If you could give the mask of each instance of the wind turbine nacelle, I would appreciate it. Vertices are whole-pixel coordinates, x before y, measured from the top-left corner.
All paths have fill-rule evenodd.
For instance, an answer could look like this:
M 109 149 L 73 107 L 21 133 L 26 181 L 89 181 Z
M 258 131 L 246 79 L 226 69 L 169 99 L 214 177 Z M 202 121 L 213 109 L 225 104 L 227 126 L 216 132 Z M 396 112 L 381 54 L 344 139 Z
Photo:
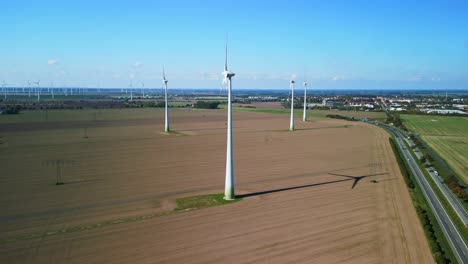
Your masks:
M 296 82 L 293 80 L 291 80 L 290 83 L 293 84 Z
M 222 72 L 222 73 L 225 78 L 230 78 L 236 75 L 235 74 L 235 73 L 229 71 L 226 71 Z

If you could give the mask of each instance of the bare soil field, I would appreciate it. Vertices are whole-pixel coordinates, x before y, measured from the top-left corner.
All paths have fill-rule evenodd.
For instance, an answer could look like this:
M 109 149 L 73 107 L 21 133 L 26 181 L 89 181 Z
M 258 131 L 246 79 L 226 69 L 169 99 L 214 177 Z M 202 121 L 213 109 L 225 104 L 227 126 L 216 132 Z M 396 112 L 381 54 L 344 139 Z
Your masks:
M 175 109 L 170 112 L 172 129 L 178 134 L 162 134 L 164 118 L 162 108 L 141 118 L 127 117 L 92 121 L 72 118 L 47 122 L 0 123 L 0 166 L 2 170 L 0 181 L 0 242 L 0 263 L 287 263 L 434 263 L 429 248 L 388 140 L 388 134 L 379 128 L 362 123 L 331 119 L 313 118 L 308 123 L 296 122 L 297 132 L 285 132 L 289 125 L 289 116 L 248 112 L 234 112 L 234 171 L 237 195 L 243 197 L 242 201 L 227 205 L 183 212 L 112 225 L 96 225 L 108 221 L 171 211 L 175 208 L 175 198 L 222 192 L 224 188 L 226 129 L 226 110 L 197 110 Z M 50 236 L 34 236 L 23 238 L 29 234 L 44 234 L 72 227 L 91 225 L 98 227 Z M 56 186 L 56 167 L 50 164 L 51 159 L 67 161 L 61 169 L 64 185 Z M 83 127 L 88 127 L 88 138 L 83 138 Z M 378 183 L 370 183 L 373 176 Z

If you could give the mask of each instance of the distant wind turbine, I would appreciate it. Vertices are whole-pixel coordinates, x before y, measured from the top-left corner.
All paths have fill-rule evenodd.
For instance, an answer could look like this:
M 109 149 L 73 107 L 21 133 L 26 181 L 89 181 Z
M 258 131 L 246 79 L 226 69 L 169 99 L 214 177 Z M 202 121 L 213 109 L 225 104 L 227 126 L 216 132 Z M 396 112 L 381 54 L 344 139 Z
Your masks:
M 31 84 L 29 80 L 28 83 L 28 97 L 31 97 Z
M 226 166 L 225 189 L 224 200 L 235 200 L 234 186 L 233 163 L 232 135 L 232 85 L 231 78 L 235 76 L 235 73 L 228 71 L 227 62 L 227 55 L 228 41 L 226 36 L 225 64 L 223 75 L 223 83 L 228 83 L 228 106 L 227 139 L 227 143 Z
M 51 91 L 52 99 L 54 99 L 54 85 L 52 81 L 51 83 Z
M 145 97 L 144 84 L 143 82 L 142 84 L 142 93 L 143 99 Z
M 2 84 L 2 88 L 4 92 L 4 100 L 8 99 L 7 98 L 7 92 L 6 85 L 7 85 L 5 81 L 3 81 Z
M 130 90 L 130 101 L 133 101 L 133 84 L 132 83 L 128 85 L 130 86 L 128 86 Z
M 307 116 L 306 112 L 307 108 L 307 82 L 305 79 L 303 83 L 304 87 L 304 103 L 303 118 L 303 122 L 306 122 L 307 120 Z
M 165 131 L 166 133 L 170 132 L 169 123 L 168 102 L 167 93 L 167 85 L 168 81 L 165 76 L 165 70 L 163 66 L 163 83 L 165 91 Z
M 291 96 L 291 109 L 290 122 L 290 126 L 289 130 L 292 131 L 294 130 L 294 86 L 295 82 L 293 78 L 292 78 L 290 82 Z
M 37 99 L 39 102 L 40 98 L 40 90 L 39 86 L 40 84 L 40 80 L 36 81 L 38 82 L 34 82 L 37 86 L 37 92 L 36 90 L 37 94 Z

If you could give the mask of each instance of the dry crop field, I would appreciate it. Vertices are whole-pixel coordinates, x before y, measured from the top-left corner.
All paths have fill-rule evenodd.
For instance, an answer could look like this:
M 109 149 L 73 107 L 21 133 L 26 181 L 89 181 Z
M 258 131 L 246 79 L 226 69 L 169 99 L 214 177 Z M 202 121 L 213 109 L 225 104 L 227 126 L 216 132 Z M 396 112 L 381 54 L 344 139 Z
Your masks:
M 173 213 L 175 198 L 223 192 L 225 170 L 226 110 L 206 110 L 170 109 L 171 125 L 176 134 L 162 134 L 164 118 L 162 109 L 134 109 L 130 110 L 102 110 L 99 114 L 92 114 L 94 110 L 81 112 L 85 117 L 74 112 L 49 111 L 47 119 L 39 111 L 18 116 L 22 121 L 0 119 L 0 169 L 0 197 L 1 263 L 217 263 L 221 262 L 248 263 L 433 263 L 426 240 L 388 141 L 388 134 L 379 128 L 358 122 L 319 118 L 303 123 L 297 119 L 295 132 L 285 132 L 289 124 L 288 115 L 234 111 L 234 171 L 237 194 L 243 196 L 242 202 L 197 210 Z M 53 160 L 63 160 L 61 171 L 64 185 L 56 185 L 56 167 Z M 373 174 L 378 183 L 369 182 Z M 88 138 L 83 138 L 86 127 Z

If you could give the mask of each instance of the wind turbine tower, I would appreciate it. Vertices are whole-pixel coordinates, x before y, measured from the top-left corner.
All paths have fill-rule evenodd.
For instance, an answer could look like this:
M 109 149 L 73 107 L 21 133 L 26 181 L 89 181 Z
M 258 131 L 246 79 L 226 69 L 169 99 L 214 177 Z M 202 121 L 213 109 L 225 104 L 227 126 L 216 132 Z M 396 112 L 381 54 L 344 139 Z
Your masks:
M 304 84 L 304 103 L 303 118 L 303 122 L 306 122 L 307 120 L 307 116 L 306 112 L 307 108 L 307 83 L 304 79 L 303 86 Z
M 38 80 L 37 82 L 33 82 L 37 85 L 37 101 L 41 100 L 40 99 L 40 88 L 39 87 L 40 81 Z
M 3 81 L 2 86 L 2 88 L 4 92 L 4 100 L 8 99 L 7 98 L 7 91 L 6 87 L 7 83 L 6 85 L 5 81 Z
M 165 71 L 163 66 L 163 83 L 165 90 L 165 131 L 166 133 L 170 132 L 169 123 L 168 105 L 167 90 L 167 85 L 168 81 L 165 76 Z
M 133 101 L 133 84 L 131 84 L 133 83 L 129 84 L 130 94 L 130 101 Z
M 235 73 L 228 71 L 227 62 L 227 39 L 226 39 L 225 62 L 225 66 L 223 74 L 222 72 L 224 78 L 223 82 L 228 84 L 228 106 L 227 139 L 227 143 L 226 166 L 225 191 L 224 200 L 235 200 L 234 186 L 233 163 L 232 135 L 232 85 L 231 78 L 235 76 Z
M 291 109 L 290 122 L 290 126 L 289 130 L 292 131 L 294 131 L 294 85 L 295 83 L 294 79 L 291 79 L 290 83 L 291 95 Z

